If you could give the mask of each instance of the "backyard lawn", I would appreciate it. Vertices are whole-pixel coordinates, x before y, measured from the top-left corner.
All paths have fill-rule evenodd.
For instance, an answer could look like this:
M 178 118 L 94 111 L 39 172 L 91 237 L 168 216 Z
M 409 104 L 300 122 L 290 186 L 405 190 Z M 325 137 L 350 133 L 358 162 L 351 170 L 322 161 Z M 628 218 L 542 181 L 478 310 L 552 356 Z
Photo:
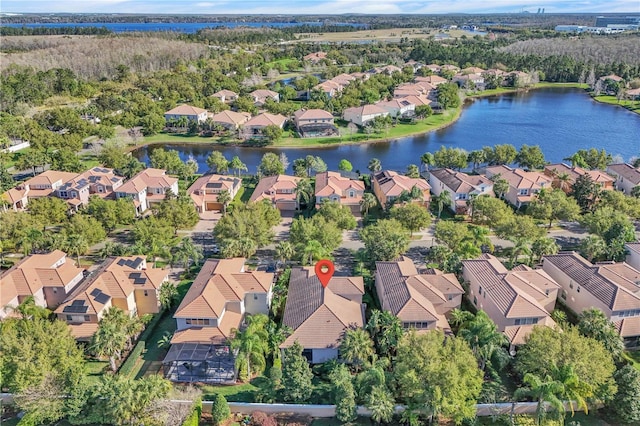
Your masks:
M 220 394 L 226 398 L 230 402 L 254 402 L 255 393 L 258 391 L 258 387 L 251 383 L 241 383 L 243 384 L 231 385 L 205 385 L 201 387 L 203 394 L 203 400 L 212 400 L 215 394 Z M 256 380 L 265 380 L 260 378 L 253 379 L 254 384 Z

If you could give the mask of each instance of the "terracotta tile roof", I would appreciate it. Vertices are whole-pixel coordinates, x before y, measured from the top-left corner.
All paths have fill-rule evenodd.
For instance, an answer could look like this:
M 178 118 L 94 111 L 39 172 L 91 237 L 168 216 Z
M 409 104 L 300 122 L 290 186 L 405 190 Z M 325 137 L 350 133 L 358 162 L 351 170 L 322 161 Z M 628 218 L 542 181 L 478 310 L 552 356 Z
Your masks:
M 252 118 L 244 123 L 244 127 L 266 127 L 270 125 L 275 125 L 279 127 L 283 126 L 287 119 L 287 118 L 280 114 L 275 115 L 268 113 L 263 113 L 259 115 Z
M 84 322 L 86 323 L 72 324 L 67 324 L 71 330 L 71 335 L 77 340 L 90 340 L 95 333 L 98 329 L 98 323 L 94 323 Z
M 348 189 L 352 189 L 358 192 L 363 192 L 365 189 L 364 182 L 359 180 L 354 180 L 343 177 L 338 173 L 329 171 L 317 174 L 316 176 L 315 193 L 316 197 L 327 197 L 335 194 L 341 197 L 341 198 L 346 197 Z M 353 203 L 359 203 L 359 200 L 363 197 L 360 196 L 350 199 Z
M 424 82 L 428 83 L 432 85 L 436 85 L 447 82 L 447 79 L 444 78 L 436 75 L 433 75 L 429 76 L 421 76 L 414 78 L 415 82 Z
M 212 96 L 217 97 L 237 97 L 238 95 L 237 93 L 230 90 L 224 89 L 213 94 Z
M 171 344 L 186 343 L 198 343 L 219 345 L 224 344 L 231 338 L 233 329 L 239 329 L 242 321 L 242 314 L 230 310 L 225 312 L 219 327 L 192 327 L 182 330 L 176 331 L 171 340 Z
M 22 187 L 11 188 L 2 194 L 4 199 L 10 202 L 12 205 L 24 199 L 28 192 L 25 187 L 21 186 Z
M 251 114 L 246 112 L 238 112 L 227 110 L 218 113 L 211 116 L 212 121 L 215 123 L 220 123 L 229 125 L 235 127 L 237 127 L 247 122 L 251 118 Z
M 632 182 L 633 184 L 638 185 L 640 184 L 640 168 L 635 168 L 629 164 L 623 163 L 617 164 L 609 164 L 606 169 Z
M 425 105 L 429 105 L 433 102 L 432 101 L 421 95 L 410 95 L 403 98 L 417 106 Z M 395 96 L 395 91 L 394 94 Z
M 376 105 L 385 109 L 389 108 L 394 109 L 396 108 L 399 109 L 410 107 L 412 105 L 414 105 L 405 98 L 401 98 L 399 99 L 394 99 L 387 101 L 383 101 L 376 103 Z
M 172 109 L 166 112 L 165 111 L 165 115 L 199 115 L 207 112 L 207 110 L 189 105 L 183 104 Z
M 217 198 L 220 192 L 226 191 L 234 195 L 240 187 L 242 183 L 241 179 L 233 176 L 225 175 L 211 174 L 209 175 L 205 175 L 199 178 L 188 188 L 187 192 L 197 205 L 201 205 L 206 201 L 217 202 Z
M 423 322 L 434 322 L 443 329 L 449 328 L 444 315 L 439 314 L 436 307 L 446 303 L 449 295 L 460 295 L 465 292 L 453 274 L 444 274 L 440 272 L 429 274 L 418 274 L 413 262 L 408 257 L 401 257 L 398 261 L 388 262 L 376 262 L 376 280 L 382 289 L 378 296 L 383 307 L 399 318 L 404 322 L 418 321 Z
M 347 287 L 330 284 L 324 289 L 311 268 L 292 268 L 288 294 L 283 319 L 283 324 L 293 329 L 293 332 L 280 347 L 284 348 L 289 347 L 297 341 L 305 348 L 337 348 L 345 331 L 352 327 L 364 327 L 364 307 L 360 303 L 348 299 L 333 292 L 332 287 L 339 290 L 353 291 Z
M 167 175 L 165 170 L 159 169 L 147 168 L 137 174 L 117 189 L 117 192 L 121 192 L 131 194 L 137 194 L 150 188 L 168 188 L 174 185 L 174 183 L 179 180 Z M 161 198 L 165 198 L 163 194 L 160 194 Z
M 274 176 L 269 176 L 261 179 L 259 182 L 250 198 L 249 202 L 256 202 L 265 199 L 269 200 L 274 203 L 281 201 L 295 201 L 296 199 L 295 189 L 301 178 L 287 175 L 278 175 Z M 287 189 L 292 191 L 289 193 L 277 192 Z
M 76 173 L 64 172 L 62 171 L 48 170 L 36 176 L 31 178 L 24 182 L 24 185 L 34 186 L 41 185 L 46 186 L 50 186 L 57 182 L 64 183 L 76 177 L 77 175 Z
M 544 256 L 543 265 L 547 263 L 553 264 L 576 283 L 595 297 L 612 310 L 640 309 L 640 272 L 625 263 L 603 264 L 592 264 L 575 252 L 564 252 L 554 255 Z
M 525 171 L 521 169 L 513 169 L 504 165 L 494 166 L 486 168 L 487 176 L 500 174 L 502 179 L 503 178 L 508 181 L 510 186 L 517 189 L 539 189 L 550 186 L 550 178 L 538 172 Z
M 488 186 L 493 186 L 493 182 L 484 176 L 478 175 L 469 175 L 464 173 L 445 168 L 443 169 L 438 169 L 430 170 L 429 173 L 434 176 L 444 184 L 449 189 L 454 193 L 468 193 L 478 189 L 481 185 Z
M 506 326 L 503 333 L 506 335 L 509 340 L 510 345 L 517 346 L 522 345 L 526 343 L 526 339 L 535 327 L 544 326 L 550 327 L 554 327 L 557 325 L 551 317 L 547 316 L 540 321 L 534 325 Z
M 296 121 L 302 120 L 327 119 L 333 119 L 333 115 L 329 112 L 321 109 L 301 109 L 294 112 L 294 116 Z
M 614 323 L 621 337 L 626 338 L 640 336 L 640 316 L 633 317 L 628 317 L 618 321 Z
M 546 172 L 559 174 L 566 173 L 570 176 L 570 183 L 574 183 L 577 178 L 582 175 L 586 174 L 590 176 L 594 182 L 602 183 L 613 182 L 616 180 L 604 172 L 597 170 L 586 170 L 580 167 L 571 167 L 563 163 L 558 164 L 550 164 L 545 166 L 544 170 Z
M 265 89 L 258 89 L 251 92 L 250 95 L 256 98 L 264 99 L 269 98 L 275 98 L 279 96 L 277 92 Z
M 9 279 L 2 278 L 0 281 L 0 310 L 14 301 L 19 295 L 13 280 Z
M 318 52 L 317 52 L 309 54 L 303 57 L 304 60 L 308 60 L 313 62 L 317 62 L 318 61 L 326 58 L 327 54 L 326 52 L 320 52 L 322 51 Z
M 598 79 L 603 81 L 607 80 L 611 80 L 619 82 L 624 80 L 623 78 L 619 76 L 614 74 L 610 74 L 610 75 L 603 76 Z
M 8 270 L 4 271 L 0 276 L 4 287 L 5 281 L 12 283 L 19 296 L 26 296 L 33 295 L 44 287 L 65 287 L 76 278 L 83 273 L 83 269 L 76 267 L 74 263 L 67 258 L 65 253 L 59 250 L 55 250 L 46 254 L 36 254 L 28 256 Z
M 234 258 L 232 259 L 208 259 L 205 263 L 174 315 L 174 318 L 219 318 L 225 310 L 226 303 L 232 301 L 242 301 L 247 293 L 267 293 L 271 287 L 273 279 L 273 274 L 260 271 L 244 272 L 244 258 Z
M 367 104 L 359 107 L 348 108 L 343 112 L 347 112 L 362 116 L 380 114 L 387 114 L 388 111 L 376 105 Z
M 479 74 L 484 72 L 487 71 L 483 69 L 478 67 L 470 67 L 462 70 L 462 72 L 469 74 Z
M 505 318 L 538 317 L 545 317 L 549 314 L 538 302 L 545 290 L 557 289 L 561 287 L 556 283 L 543 271 L 527 269 L 523 270 L 508 271 L 496 257 L 485 253 L 480 258 L 472 260 L 462 260 L 464 270 L 475 278 Z
M 410 191 L 415 185 L 421 190 L 426 192 L 430 190 L 430 186 L 424 179 L 418 178 L 411 178 L 389 170 L 377 172 L 374 176 L 373 179 L 377 181 L 383 193 L 387 196 L 399 196 L 404 191 Z

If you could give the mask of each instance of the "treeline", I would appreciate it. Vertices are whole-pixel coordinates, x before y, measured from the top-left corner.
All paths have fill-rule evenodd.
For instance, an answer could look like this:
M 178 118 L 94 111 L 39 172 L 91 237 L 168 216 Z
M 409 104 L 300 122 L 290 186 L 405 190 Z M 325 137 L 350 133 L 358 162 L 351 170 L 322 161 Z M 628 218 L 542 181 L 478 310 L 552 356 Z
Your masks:
M 574 82 L 579 80 L 581 75 L 593 68 L 598 76 L 614 73 L 628 80 L 632 79 L 640 75 L 640 60 L 633 63 L 627 63 L 614 53 L 608 56 L 609 61 L 601 62 L 599 58 L 584 51 L 580 59 L 571 56 L 558 48 L 555 54 L 548 55 L 523 52 L 519 54 L 512 53 L 499 48 L 495 44 L 483 39 L 461 39 L 443 44 L 435 41 L 417 40 L 413 41 L 413 48 L 409 58 L 427 63 L 436 62 L 457 64 L 462 67 L 474 65 L 486 68 L 501 66 L 511 69 L 540 71 L 545 75 L 542 79 L 552 82 Z M 562 39 L 554 39 L 547 43 L 562 45 Z M 596 44 L 603 40 L 597 36 L 588 42 Z M 635 37 L 628 40 L 632 44 L 639 40 Z M 622 49 L 626 51 L 628 47 L 625 42 Z
M 71 26 L 59 27 L 41 27 L 29 28 L 24 26 L 22 27 L 14 27 L 0 26 L 0 36 L 10 36 L 51 35 L 107 35 L 113 33 L 104 26 L 100 27 L 95 26 L 87 27 Z

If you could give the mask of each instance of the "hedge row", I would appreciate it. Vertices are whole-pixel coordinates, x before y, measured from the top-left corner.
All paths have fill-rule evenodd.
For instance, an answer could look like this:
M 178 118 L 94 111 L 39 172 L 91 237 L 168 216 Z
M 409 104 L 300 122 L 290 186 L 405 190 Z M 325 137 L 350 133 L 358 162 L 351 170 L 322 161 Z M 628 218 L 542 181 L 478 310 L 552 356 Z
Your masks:
M 143 353 L 146 345 L 144 340 L 139 340 L 133 349 L 129 354 L 125 362 L 123 363 L 118 371 L 118 374 L 125 375 L 130 375 L 136 363 L 139 358 Z
M 202 401 L 200 397 L 194 401 L 194 403 L 191 414 L 186 418 L 182 424 L 182 426 L 198 426 L 199 424 L 202 412 Z

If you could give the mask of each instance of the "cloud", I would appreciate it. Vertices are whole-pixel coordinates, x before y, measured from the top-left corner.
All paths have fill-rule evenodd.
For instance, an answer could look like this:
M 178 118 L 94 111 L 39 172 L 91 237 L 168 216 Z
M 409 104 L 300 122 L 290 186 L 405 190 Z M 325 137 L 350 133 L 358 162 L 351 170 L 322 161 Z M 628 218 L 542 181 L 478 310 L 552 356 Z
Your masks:
M 545 8 L 546 13 L 610 13 L 621 12 L 640 13 L 640 0 L 445 0 L 289 0 L 258 0 L 230 1 L 202 0 L 198 1 L 180 0 L 69 0 L 63 1 L 41 0 L 2 0 L 2 12 L 9 13 L 23 12 L 32 13 L 137 13 L 230 14 L 341 14 L 348 13 L 371 14 L 395 14 L 468 13 L 503 13 L 518 12 L 522 9 L 535 12 L 539 8 Z

